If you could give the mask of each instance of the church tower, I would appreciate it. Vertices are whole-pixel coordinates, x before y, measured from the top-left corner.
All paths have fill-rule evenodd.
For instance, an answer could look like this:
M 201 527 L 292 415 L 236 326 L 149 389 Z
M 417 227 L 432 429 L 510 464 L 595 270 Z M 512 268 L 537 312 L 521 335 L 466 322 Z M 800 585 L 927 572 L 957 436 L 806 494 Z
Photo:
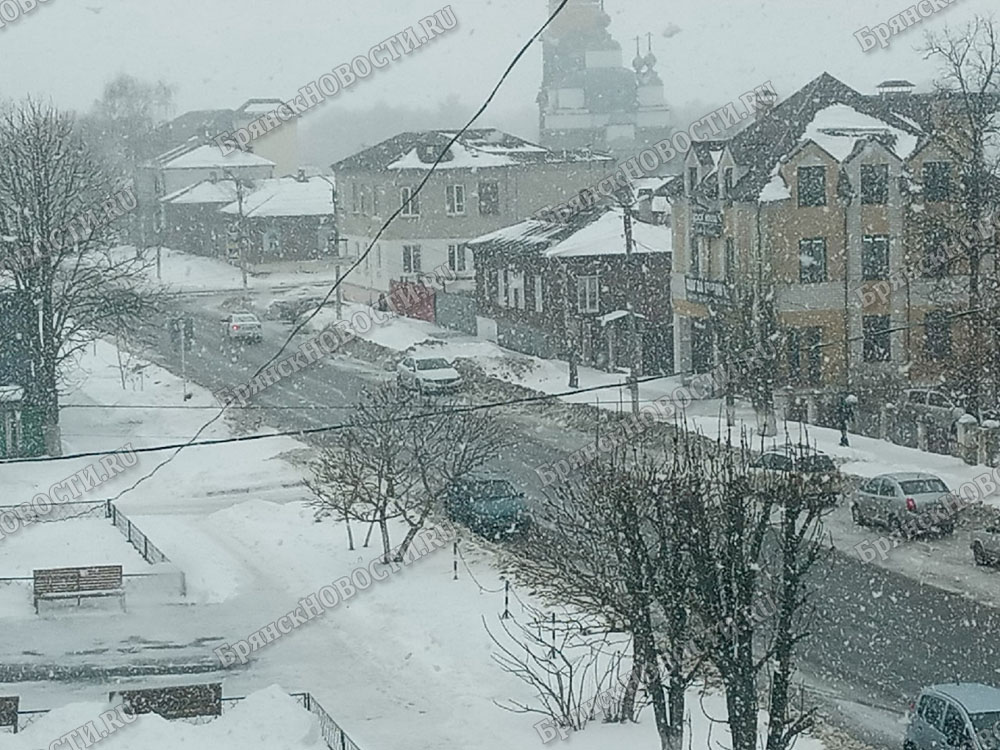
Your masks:
M 571 0 L 543 35 L 543 77 L 538 99 L 541 144 L 553 148 L 571 148 L 588 147 L 626 157 L 669 135 L 669 111 L 664 101 L 663 84 L 655 68 L 657 61 L 652 52 L 652 34 L 647 35 L 647 50 L 644 56 L 636 39 L 636 56 L 631 69 L 624 67 L 622 47 L 608 31 L 611 20 L 604 8 L 604 0 Z M 550 14 L 559 6 L 559 0 L 548 0 Z

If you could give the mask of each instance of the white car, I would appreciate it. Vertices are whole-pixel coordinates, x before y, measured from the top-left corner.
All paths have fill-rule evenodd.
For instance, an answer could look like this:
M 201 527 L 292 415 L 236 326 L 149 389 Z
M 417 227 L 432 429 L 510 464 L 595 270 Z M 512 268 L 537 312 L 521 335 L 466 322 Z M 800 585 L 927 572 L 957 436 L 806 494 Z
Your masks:
M 258 343 L 262 341 L 262 325 L 260 321 L 253 313 L 233 313 L 222 319 L 223 333 L 224 338 L 231 341 L 248 341 Z
M 1000 519 L 983 529 L 973 532 L 971 548 L 977 565 L 993 565 L 1000 566 Z
M 461 390 L 463 383 L 461 376 L 446 359 L 440 357 L 420 356 L 406 356 L 397 367 L 397 379 L 401 387 L 410 388 L 425 393 L 453 393 Z

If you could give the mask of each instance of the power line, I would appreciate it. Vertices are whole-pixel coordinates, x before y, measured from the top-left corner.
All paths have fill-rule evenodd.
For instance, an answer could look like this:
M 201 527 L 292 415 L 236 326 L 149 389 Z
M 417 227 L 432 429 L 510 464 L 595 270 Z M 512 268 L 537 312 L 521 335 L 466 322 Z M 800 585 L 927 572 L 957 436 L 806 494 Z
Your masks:
M 570 0 L 561 0 L 557 8 L 520 49 L 503 73 L 483 103 L 468 121 L 448 142 L 417 186 L 411 198 L 419 194 L 450 149 L 487 108 L 519 61 L 566 6 Z M 345 278 L 366 259 L 391 223 L 401 214 L 406 204 L 401 203 L 385 221 L 363 254 L 341 275 L 337 279 L 327 292 L 322 301 L 307 317 L 295 326 L 277 352 L 252 375 L 250 381 L 257 377 L 280 357 L 295 337 L 320 311 L 330 300 Z M 187 444 L 182 444 L 176 448 L 172 454 L 146 474 L 139 478 L 130 486 L 118 493 L 111 501 L 116 501 L 152 477 L 161 469 L 175 458 L 184 447 L 196 444 L 201 435 L 213 424 L 221 418 L 233 401 L 228 401 L 216 415 L 199 428 Z
M 299 437 L 307 435 L 337 432 L 361 425 L 373 425 L 409 422 L 440 415 L 470 413 L 509 406 L 549 401 L 560 398 L 604 390 L 625 388 L 627 384 L 613 383 L 550 394 L 538 394 L 520 398 L 474 404 L 464 406 L 452 405 L 446 408 L 420 412 L 414 414 L 377 420 L 367 420 L 363 423 L 347 422 L 323 426 L 202 440 L 193 439 L 183 443 L 131 448 L 130 450 L 90 451 L 58 456 L 7 459 L 0 461 L 0 465 L 9 464 L 43 463 L 126 454 L 152 453 L 168 450 L 176 451 L 172 456 L 157 467 L 161 467 L 167 463 L 183 448 L 257 441 L 282 437 Z M 639 379 L 639 383 L 651 382 L 673 376 L 658 375 Z M 117 500 L 126 490 L 110 500 Z

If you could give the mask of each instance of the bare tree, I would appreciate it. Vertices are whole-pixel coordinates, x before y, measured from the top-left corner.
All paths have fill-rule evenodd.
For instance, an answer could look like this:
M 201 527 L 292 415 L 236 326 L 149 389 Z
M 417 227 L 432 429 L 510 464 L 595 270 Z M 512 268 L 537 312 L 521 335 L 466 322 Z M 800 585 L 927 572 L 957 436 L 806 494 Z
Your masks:
M 525 543 L 524 557 L 512 557 L 504 563 L 508 571 L 534 593 L 599 618 L 609 631 L 626 631 L 633 635 L 633 670 L 625 694 L 622 715 L 629 718 L 639 687 L 648 691 L 663 748 L 681 748 L 685 691 L 694 679 L 698 667 L 689 660 L 689 621 L 686 602 L 690 582 L 669 500 L 671 478 L 668 467 L 637 449 L 619 446 L 609 453 L 595 458 L 581 467 L 579 481 L 559 485 L 543 500 L 539 516 L 540 532 Z
M 702 626 L 695 641 L 718 671 L 725 690 L 733 750 L 757 750 L 759 692 L 763 675 L 769 678 L 767 707 L 771 710 L 766 750 L 785 750 L 796 737 L 811 726 L 812 712 L 796 710 L 791 699 L 797 645 L 808 635 L 809 596 L 805 577 L 820 555 L 821 518 L 825 512 L 821 479 L 811 474 L 767 472 L 755 473 L 750 469 L 751 454 L 745 441 L 736 446 L 712 442 L 684 433 L 679 438 L 673 461 L 686 475 L 685 488 L 675 498 L 695 581 L 692 603 Z
M 922 204 L 931 185 L 919 184 L 917 204 L 912 211 L 924 222 L 936 222 L 937 226 L 926 225 L 925 230 L 940 228 L 940 243 L 949 241 L 958 262 L 951 266 L 942 258 L 944 276 L 961 271 L 967 273 L 967 305 L 960 322 L 967 335 L 954 360 L 951 375 L 966 397 L 968 410 L 978 416 L 983 405 L 995 405 L 1000 392 L 1000 357 L 997 353 L 996 329 L 999 321 L 1000 285 L 997 275 L 996 233 L 975 231 L 980 227 L 993 224 L 987 219 L 997 203 L 1000 150 L 1000 58 L 997 27 L 993 21 L 978 16 L 963 29 L 928 34 L 924 54 L 940 64 L 940 76 L 937 82 L 936 125 L 931 144 L 944 152 L 957 173 L 957 186 L 948 197 L 949 210 L 928 215 Z
M 363 522 L 379 529 L 385 562 L 402 560 L 412 542 L 438 504 L 443 492 L 456 480 L 482 468 L 510 443 L 505 429 L 484 410 L 474 410 L 453 402 L 434 402 L 412 398 L 394 383 L 388 383 L 364 393 L 352 416 L 349 427 L 337 434 L 334 445 L 316 462 L 312 487 L 318 498 L 319 515 Z M 408 527 L 402 542 L 394 548 L 390 534 L 390 522 L 401 518 Z
M 162 81 L 152 82 L 143 81 L 127 74 L 121 74 L 106 83 L 100 99 L 95 102 L 89 114 L 83 119 L 89 133 L 100 146 L 105 156 L 127 173 L 132 174 L 137 166 L 143 159 L 153 156 L 150 150 L 154 145 L 149 141 L 152 132 L 170 113 L 176 88 Z
M 134 331 L 146 313 L 154 309 L 155 295 L 142 287 L 144 261 L 110 251 L 118 220 L 136 205 L 130 187 L 117 184 L 107 175 L 89 146 L 80 137 L 73 118 L 49 106 L 30 100 L 0 113 L 0 249 L 4 255 L 0 273 L 37 306 L 38 325 L 30 330 L 30 352 L 35 377 L 26 395 L 27 403 L 40 411 L 48 453 L 59 453 L 59 403 L 58 388 L 60 367 L 81 348 L 104 331 Z

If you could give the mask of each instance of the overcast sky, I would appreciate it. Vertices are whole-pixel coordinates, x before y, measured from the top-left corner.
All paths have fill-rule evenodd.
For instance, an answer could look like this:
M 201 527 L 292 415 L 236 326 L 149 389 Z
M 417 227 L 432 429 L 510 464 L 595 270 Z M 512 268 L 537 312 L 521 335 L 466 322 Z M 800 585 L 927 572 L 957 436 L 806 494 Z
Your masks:
M 441 0 L 252 0 L 50 0 L 0 31 L 0 96 L 45 95 L 66 108 L 88 108 L 109 78 L 121 72 L 177 85 L 177 113 L 192 109 L 237 106 L 251 96 L 290 98 L 304 84 L 441 7 Z M 625 64 L 632 58 L 635 35 L 652 32 L 669 103 L 681 108 L 725 102 L 765 80 L 772 80 L 782 98 L 825 70 L 864 92 L 886 78 L 905 77 L 925 86 L 935 71 L 915 50 L 927 30 L 963 24 L 976 13 L 988 14 L 997 0 L 960 0 L 891 40 L 891 46 L 864 54 L 852 34 L 860 27 L 881 23 L 907 6 L 894 0 L 776 0 L 761 3 L 750 0 L 605 0 L 612 32 L 625 48 Z M 347 108 L 371 105 L 381 100 L 408 105 L 432 105 L 453 92 L 469 105 L 481 101 L 520 45 L 545 18 L 546 0 L 453 0 L 459 27 L 359 84 L 324 107 Z M 534 101 L 540 78 L 540 46 L 523 61 L 481 124 L 492 124 L 507 112 Z

